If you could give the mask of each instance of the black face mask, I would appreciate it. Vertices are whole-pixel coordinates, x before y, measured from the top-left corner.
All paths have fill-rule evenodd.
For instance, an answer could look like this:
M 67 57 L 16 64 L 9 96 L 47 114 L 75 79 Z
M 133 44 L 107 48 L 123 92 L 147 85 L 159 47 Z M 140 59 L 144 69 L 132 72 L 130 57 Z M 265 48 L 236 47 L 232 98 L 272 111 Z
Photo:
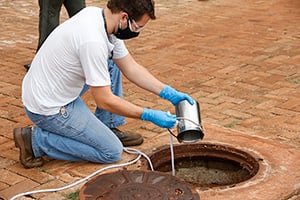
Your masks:
M 118 26 L 118 30 L 117 33 L 113 34 L 118 38 L 124 40 L 133 38 L 138 36 L 139 34 L 139 32 L 132 32 L 130 29 L 128 21 L 127 22 L 127 28 L 123 30 L 119 27 Z

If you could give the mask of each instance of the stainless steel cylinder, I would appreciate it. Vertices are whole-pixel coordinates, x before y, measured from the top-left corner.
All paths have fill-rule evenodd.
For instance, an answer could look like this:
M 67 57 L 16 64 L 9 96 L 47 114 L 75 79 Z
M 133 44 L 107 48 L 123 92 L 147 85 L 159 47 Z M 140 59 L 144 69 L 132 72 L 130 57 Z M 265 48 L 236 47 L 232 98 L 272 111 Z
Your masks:
M 202 140 L 204 136 L 203 128 L 201 122 L 200 110 L 199 103 L 195 101 L 194 105 L 189 105 L 191 104 L 187 101 L 185 100 L 178 103 L 175 108 L 176 110 L 176 115 L 178 120 L 177 129 L 177 138 L 179 142 L 190 143 L 195 142 L 199 140 Z

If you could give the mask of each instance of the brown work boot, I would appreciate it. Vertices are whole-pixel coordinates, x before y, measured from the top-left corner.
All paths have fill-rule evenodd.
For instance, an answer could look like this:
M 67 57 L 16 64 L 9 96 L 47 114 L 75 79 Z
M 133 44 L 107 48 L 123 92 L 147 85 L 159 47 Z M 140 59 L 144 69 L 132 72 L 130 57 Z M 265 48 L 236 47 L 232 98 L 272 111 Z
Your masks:
M 111 129 L 114 133 L 120 140 L 122 143 L 124 147 L 130 146 L 134 146 L 139 145 L 143 143 L 143 138 L 140 134 L 126 133 L 116 128 L 111 128 Z
M 43 165 L 43 159 L 41 158 L 35 158 L 32 148 L 32 142 L 31 140 L 32 132 L 31 128 L 27 128 L 15 128 L 13 131 L 15 146 L 20 149 L 20 161 L 22 165 L 26 168 L 28 168 L 39 167 Z

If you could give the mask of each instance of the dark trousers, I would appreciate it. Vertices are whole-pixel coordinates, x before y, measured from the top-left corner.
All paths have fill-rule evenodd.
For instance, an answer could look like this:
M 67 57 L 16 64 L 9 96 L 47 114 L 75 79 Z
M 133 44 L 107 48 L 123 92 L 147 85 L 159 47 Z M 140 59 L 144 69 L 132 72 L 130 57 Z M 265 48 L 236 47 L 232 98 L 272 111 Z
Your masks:
M 62 5 L 65 7 L 68 13 L 69 17 L 71 17 L 81 10 L 81 9 L 85 7 L 85 0 L 38 0 L 40 9 L 39 14 L 39 37 L 37 51 L 41 46 L 51 32 L 59 25 L 60 13 Z

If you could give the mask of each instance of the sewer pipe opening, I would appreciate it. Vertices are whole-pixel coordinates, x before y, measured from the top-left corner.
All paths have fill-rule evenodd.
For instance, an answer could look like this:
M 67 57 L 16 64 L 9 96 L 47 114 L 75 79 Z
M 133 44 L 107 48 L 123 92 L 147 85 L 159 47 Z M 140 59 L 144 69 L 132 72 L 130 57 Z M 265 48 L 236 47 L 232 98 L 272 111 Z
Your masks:
M 247 152 L 225 145 L 205 143 L 196 143 L 192 144 L 184 144 L 174 145 L 174 153 L 175 169 L 176 171 L 175 176 L 184 180 L 189 183 L 202 188 L 206 188 L 226 186 L 234 186 L 234 185 L 248 180 L 256 175 L 259 169 L 259 164 L 257 160 Z M 156 150 L 149 156 L 152 162 L 154 169 L 158 171 L 170 174 L 172 170 L 171 165 L 170 146 L 163 146 Z M 142 160 L 142 168 L 148 169 L 149 166 L 146 160 Z

